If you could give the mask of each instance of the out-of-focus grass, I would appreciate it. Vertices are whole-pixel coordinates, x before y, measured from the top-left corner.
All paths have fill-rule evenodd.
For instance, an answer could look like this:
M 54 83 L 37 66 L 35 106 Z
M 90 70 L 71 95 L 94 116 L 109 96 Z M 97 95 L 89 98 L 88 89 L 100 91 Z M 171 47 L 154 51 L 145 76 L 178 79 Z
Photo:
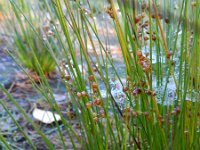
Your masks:
M 117 72 L 118 68 L 114 64 L 108 50 L 108 45 L 105 46 L 100 36 L 97 24 L 99 20 L 95 20 L 93 6 L 90 0 L 84 1 L 78 1 L 56 0 L 52 1 L 44 0 L 45 11 L 49 14 L 51 23 L 55 24 L 53 32 L 54 36 L 53 41 L 59 41 L 60 52 L 67 63 L 59 66 L 59 59 L 54 52 L 54 47 L 42 40 L 40 36 L 40 30 L 36 30 L 35 21 L 29 16 L 31 9 L 26 9 L 26 13 L 19 7 L 21 3 L 10 0 L 11 4 L 16 16 L 23 16 L 18 18 L 18 23 L 23 24 L 28 22 L 29 33 L 23 31 L 26 27 L 19 30 L 24 36 L 27 41 L 24 45 L 22 37 L 17 35 L 18 29 L 15 30 L 16 41 L 20 41 L 20 47 L 25 50 L 26 43 L 30 45 L 30 52 L 33 54 L 36 66 L 40 75 L 43 77 L 45 72 L 40 61 L 40 55 L 36 55 L 38 49 L 47 46 L 51 59 L 46 62 L 56 62 L 66 84 L 66 90 L 70 95 L 70 99 L 82 131 L 80 136 L 71 125 L 69 118 L 73 118 L 74 113 L 68 112 L 68 120 L 62 116 L 62 121 L 71 138 L 75 150 L 76 147 L 74 136 L 81 144 L 84 149 L 198 149 L 200 137 L 199 130 L 199 88 L 197 83 L 199 83 L 199 31 L 199 9 L 198 0 L 195 7 L 189 0 L 184 1 L 180 1 L 177 18 L 173 18 L 172 14 L 172 10 L 168 9 L 175 4 L 171 1 L 159 1 L 163 6 L 149 0 L 149 3 L 137 2 L 137 8 L 133 1 L 117 1 L 111 0 L 102 2 L 105 6 L 105 10 L 99 11 L 105 16 L 109 16 L 115 30 L 123 57 L 123 62 L 125 65 L 126 79 L 126 83 L 122 83 L 121 78 Z M 108 69 L 111 66 L 117 78 L 122 85 L 125 96 L 124 102 L 126 107 L 121 107 L 112 94 L 112 88 L 109 83 L 111 74 L 110 76 Z M 50 86 L 44 77 L 42 88 L 38 88 L 48 101 L 50 106 L 60 114 L 59 106 L 48 99 L 54 99 Z M 172 79 L 176 88 L 174 102 L 169 106 L 164 105 L 165 96 L 167 93 L 168 82 L 169 78 Z M 12 99 L 13 102 L 27 119 L 31 123 L 46 142 L 49 147 L 53 149 L 52 143 L 41 133 L 19 105 Z M 156 91 L 153 82 L 156 82 L 156 87 L 164 87 L 163 93 L 161 93 L 162 103 L 157 103 Z M 63 149 L 67 148 L 64 141 L 61 129 L 57 125 L 60 138 L 63 144 Z M 105 98 L 101 95 L 100 82 L 104 84 L 106 91 Z M 88 40 L 91 44 L 93 56 L 89 53 Z M 145 45 L 148 49 L 145 55 L 142 49 Z M 156 64 L 153 63 L 153 54 L 156 53 Z M 1 88 L 9 97 L 10 95 L 2 86 Z M 186 101 L 189 95 L 191 101 Z M 176 19 L 176 23 L 172 24 L 174 19 Z M 94 38 L 98 41 L 94 43 Z M 174 58 L 177 61 L 175 65 Z M 165 66 L 166 72 L 163 71 Z M 97 52 L 101 52 L 99 56 Z

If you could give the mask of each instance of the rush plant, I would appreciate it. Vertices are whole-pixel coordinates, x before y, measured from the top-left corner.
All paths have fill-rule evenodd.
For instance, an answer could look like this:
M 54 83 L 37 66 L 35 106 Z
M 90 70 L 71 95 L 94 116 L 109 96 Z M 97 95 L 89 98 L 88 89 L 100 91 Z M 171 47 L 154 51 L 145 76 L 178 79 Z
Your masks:
M 14 18 L 12 17 L 9 21 L 8 19 L 8 24 L 12 24 L 13 25 L 9 25 L 13 32 L 14 41 L 15 49 L 15 53 L 17 57 L 25 67 L 39 74 L 41 70 L 44 74 L 47 74 L 55 70 L 56 64 L 56 62 L 51 53 L 53 53 L 56 57 L 58 56 L 59 46 L 54 34 L 54 28 L 45 15 L 41 20 L 41 18 L 42 12 L 38 12 L 39 8 L 39 4 L 35 9 L 31 9 L 31 6 L 32 2 L 22 1 L 20 3 L 16 2 L 11 3 L 11 7 L 13 8 L 13 13 L 10 13 L 16 17 Z M 23 14 L 20 13 L 23 12 Z M 12 23 L 15 22 L 14 24 Z M 39 70 L 40 67 L 40 71 Z
M 62 130 L 67 132 L 69 136 L 74 149 L 80 144 L 83 149 L 101 150 L 108 149 L 156 149 L 199 149 L 200 135 L 200 122 L 199 71 L 200 65 L 199 61 L 200 55 L 199 51 L 200 46 L 199 41 L 199 4 L 198 0 L 194 1 L 186 0 L 177 0 L 178 7 L 171 11 L 171 6 L 174 6 L 174 2 L 162 0 L 158 1 L 154 0 L 143 1 L 127 0 L 101 0 L 105 8 L 101 13 L 103 17 L 99 19 L 90 0 L 44 0 L 43 5 L 51 18 L 55 18 L 50 21 L 58 24 L 54 28 L 55 38 L 51 38 L 54 42 L 59 41 L 64 61 L 60 62 L 59 69 L 65 83 L 66 91 L 69 93 L 70 105 L 74 108 L 67 112 L 67 118 L 61 113 L 60 108 L 56 102 L 51 89 L 46 79 L 42 78 L 44 84 L 40 87 L 33 82 L 36 87 L 43 95 L 52 109 L 56 111 L 61 117 L 63 128 L 56 122 L 57 131 L 64 150 L 68 148 Z M 48 46 L 51 44 L 41 38 L 41 27 L 35 28 L 35 20 L 25 17 L 25 21 L 29 23 L 26 27 L 22 27 L 24 23 L 19 18 L 20 15 L 26 16 L 24 12 L 16 4 L 14 0 L 10 0 L 12 8 L 15 12 L 17 20 L 21 28 L 15 28 L 15 42 L 21 54 L 19 57 L 22 61 L 27 57 L 31 57 L 35 68 L 43 77 L 45 72 L 40 69 L 47 65 L 42 61 L 46 58 L 46 53 L 41 50 L 47 46 L 50 54 L 49 59 L 58 64 L 59 60 L 54 50 L 54 46 Z M 45 142 L 49 149 L 56 149 L 53 140 L 47 138 L 46 136 L 30 118 L 23 109 L 3 86 L 0 87 L 3 91 L 26 118 Z M 108 41 L 109 33 L 114 33 L 108 30 L 114 30 L 119 46 L 121 61 L 124 65 L 123 72 L 123 78 L 119 73 L 120 68 L 116 64 L 112 57 L 111 45 Z M 174 89 L 174 96 L 172 102 L 168 103 L 170 98 L 170 94 L 167 89 L 172 86 Z M 0 141 L 9 149 L 9 144 L 4 137 L 0 136 Z M 24 133 L 28 143 L 35 149 L 35 144 L 30 141 L 29 137 Z M 74 116 L 78 127 L 78 129 L 72 125 Z M 117 80 L 118 84 L 113 86 L 113 77 Z M 7 110 L 3 103 L 0 104 Z M 26 9 L 26 13 L 32 11 Z M 44 58 L 40 60 L 41 54 Z M 104 94 L 102 91 L 102 86 L 104 89 Z M 112 68 L 112 74 L 109 72 Z M 28 63 L 27 67 L 32 64 Z

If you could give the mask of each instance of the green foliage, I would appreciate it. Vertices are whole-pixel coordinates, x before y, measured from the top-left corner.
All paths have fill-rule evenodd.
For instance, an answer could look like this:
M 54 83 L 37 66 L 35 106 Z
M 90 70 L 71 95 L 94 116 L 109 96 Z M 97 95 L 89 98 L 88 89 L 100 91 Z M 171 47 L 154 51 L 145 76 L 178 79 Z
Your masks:
M 20 59 L 24 66 L 30 69 L 39 73 L 37 62 L 38 62 L 41 67 L 41 68 L 44 73 L 48 73 L 54 70 L 56 65 L 56 63 L 51 54 L 49 50 L 51 48 L 56 55 L 57 52 L 55 44 L 54 38 L 52 35 L 44 39 L 45 34 L 44 32 L 42 33 L 41 29 L 37 28 L 38 29 L 33 31 L 30 27 L 27 27 L 24 32 L 19 32 L 18 29 L 15 29 L 15 33 L 14 42 L 16 46 L 16 53 L 19 59 Z M 51 45 L 51 47 L 48 46 L 48 43 L 52 44 Z
M 182 5 L 178 11 L 177 25 L 175 25 L 171 22 L 166 21 L 167 14 L 161 16 L 158 11 L 157 4 L 149 0 L 148 9 L 146 3 L 146 7 L 135 9 L 134 1 L 113 1 L 115 0 L 104 1 L 106 5 L 110 5 L 106 9 L 107 21 L 112 24 L 111 29 L 115 29 L 122 56 L 122 61 L 125 65 L 126 83 L 122 83 L 122 79 L 118 72 L 118 66 L 115 66 L 112 57 L 108 54 L 109 46 L 104 43 L 99 32 L 92 4 L 89 0 L 85 1 L 87 6 L 82 5 L 81 1 L 54 0 L 54 1 L 45 0 L 43 5 L 48 13 L 59 21 L 58 26 L 55 26 L 55 38 L 47 36 L 48 42 L 42 39 L 44 34 L 40 27 L 35 26 L 35 21 L 29 18 L 26 20 L 29 24 L 25 26 L 22 25 L 19 15 L 16 13 L 21 29 L 15 28 L 15 36 L 14 40 L 18 49 L 17 54 L 26 67 L 33 68 L 41 74 L 53 70 L 55 63 L 60 59 L 57 57 L 55 43 L 59 40 L 60 45 L 63 50 L 62 56 L 67 61 L 68 69 L 64 63 L 59 68 L 65 82 L 66 90 L 69 94 L 69 98 L 73 107 L 73 113 L 71 109 L 67 118 L 63 116 L 53 96 L 52 90 L 45 78 L 43 78 L 44 84 L 39 87 L 33 82 L 34 86 L 40 91 L 48 102 L 50 107 L 58 113 L 62 118 L 63 128 L 69 134 L 74 150 L 77 146 L 76 140 L 81 144 L 83 149 L 154 149 L 199 149 L 200 130 L 199 125 L 200 120 L 199 89 L 198 84 L 193 85 L 193 80 L 198 83 L 199 81 L 199 62 L 200 54 L 197 50 L 200 48 L 199 41 L 199 34 L 197 26 L 199 23 L 199 9 L 191 8 L 190 0 L 181 1 Z M 114 77 L 119 81 L 124 93 L 123 106 L 121 106 L 114 97 L 112 93 L 113 87 L 109 84 L 112 78 L 109 71 L 110 65 L 114 73 Z M 44 140 L 51 150 L 54 146 L 37 127 L 20 106 L 11 96 L 8 91 L 1 86 L 2 90 L 13 102 Z M 170 86 L 169 79 L 173 80 L 175 88 L 175 95 L 173 103 L 164 106 L 168 86 Z M 58 123 L 56 121 L 56 125 L 63 148 L 66 149 L 65 139 Z M 80 132 L 72 126 L 72 119 L 74 114 L 76 114 L 76 120 L 80 126 Z M 163 6 L 158 9 L 163 9 L 168 11 L 166 7 L 172 6 L 172 2 L 163 0 Z M 158 98 L 155 87 L 158 89 L 162 87 L 164 88 L 159 97 L 161 102 L 157 103 Z M 190 42 L 190 34 L 191 27 L 195 29 L 193 36 L 193 42 Z M 102 83 L 107 91 L 103 95 L 100 89 Z M 141 50 L 144 46 L 148 48 L 148 54 L 144 54 Z M 192 10 L 195 15 L 192 17 L 193 24 L 188 19 Z M 176 54 L 177 63 L 178 67 L 175 68 L 173 60 Z M 92 57 L 89 48 L 88 43 L 90 43 L 92 48 Z M 0 136 L 5 146 L 9 144 Z M 13 8 L 16 12 L 17 8 L 15 4 Z M 74 43 L 74 37 L 77 39 Z M 179 38 L 181 43 L 177 42 Z M 54 43 L 52 47 L 50 43 Z M 87 70 L 84 69 L 86 65 Z
M 31 7 L 35 2 L 24 1 L 24 0 L 17 2 L 11 0 L 10 3 L 12 7 L 11 16 L 15 16 L 16 17 L 11 17 L 11 20 L 9 20 L 8 25 L 12 30 L 13 28 L 14 36 L 14 43 L 16 47 L 16 55 L 20 60 L 23 64 L 26 67 L 33 71 L 37 72 L 38 74 L 42 71 L 43 73 L 47 74 L 54 70 L 56 66 L 56 61 L 52 58 L 58 56 L 58 43 L 54 35 L 55 30 L 54 29 L 53 25 L 49 22 L 48 18 L 44 16 L 42 17 L 43 13 L 47 13 L 45 12 L 47 11 L 41 12 L 38 4 L 34 9 Z

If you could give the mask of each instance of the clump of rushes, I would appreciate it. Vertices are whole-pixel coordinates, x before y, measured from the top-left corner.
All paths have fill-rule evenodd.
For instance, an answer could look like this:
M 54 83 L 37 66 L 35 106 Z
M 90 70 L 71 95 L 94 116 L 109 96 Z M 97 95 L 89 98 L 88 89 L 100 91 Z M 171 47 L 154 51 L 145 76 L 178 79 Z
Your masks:
M 68 118 L 62 117 L 62 122 L 65 124 L 63 130 L 68 131 L 74 149 L 78 149 L 76 141 L 80 143 L 83 149 L 142 149 L 185 149 L 199 149 L 199 126 L 200 122 L 199 103 L 199 95 L 197 87 L 190 87 L 192 83 L 190 76 L 193 72 L 195 77 L 194 82 L 199 83 L 199 40 L 199 29 L 194 25 L 199 24 L 199 10 L 198 3 L 192 5 L 187 1 L 176 0 L 183 4 L 181 8 L 178 12 L 181 16 L 177 18 L 178 26 L 174 25 L 173 13 L 168 15 L 168 10 L 167 6 L 172 6 L 172 1 L 160 0 L 159 9 L 156 1 L 150 1 L 137 8 L 140 3 L 139 1 L 119 1 L 108 0 L 108 5 L 105 16 L 103 21 L 93 14 L 91 1 L 64 1 L 58 0 L 50 1 L 45 0 L 46 6 L 54 8 L 48 10 L 50 15 L 55 17 L 59 22 L 56 34 L 47 26 L 43 27 L 44 32 L 48 34 L 47 38 L 56 36 L 61 44 L 64 58 L 68 63 L 72 60 L 73 68 L 70 64 L 68 70 L 63 76 L 73 107 L 73 111 L 67 112 Z M 110 46 L 107 37 L 103 41 L 101 32 L 104 21 L 109 24 L 108 32 L 113 29 L 116 33 L 122 54 L 126 79 L 126 85 L 123 84 L 118 68 L 115 64 L 108 51 Z M 113 73 L 119 80 L 121 84 L 119 91 L 112 87 L 110 83 L 110 65 Z M 171 85 L 171 78 L 176 86 L 174 100 L 172 104 L 165 106 L 165 101 L 171 100 L 170 93 L 167 92 Z M 81 132 L 77 132 L 71 125 L 70 119 L 76 118 L 80 125 Z M 191 46 L 188 42 L 191 27 L 194 31 Z M 172 66 L 172 57 L 177 57 L 172 54 L 180 55 L 175 59 L 179 68 Z M 67 149 L 65 146 L 66 141 L 61 134 L 66 132 L 60 132 L 60 138 L 63 143 L 63 149 Z M 86 78 L 83 72 L 84 65 L 87 66 L 86 72 L 90 75 Z M 191 20 L 192 24 L 186 19 L 190 17 L 190 12 L 194 16 Z M 102 84 L 104 84 L 105 93 L 102 93 Z M 34 43 L 29 36 L 28 43 Z M 143 54 L 142 49 L 149 52 Z M 184 101 L 189 97 L 192 101 Z M 45 40 L 40 41 L 45 45 Z M 53 149 L 50 144 L 48 149 Z M 89 49 L 88 43 L 90 43 L 91 49 Z M 181 43 L 178 41 L 181 37 Z M 160 103 L 156 103 L 158 99 Z
M 16 54 L 24 66 L 31 70 L 37 72 L 39 75 L 40 69 L 39 71 L 38 62 L 40 66 L 40 67 L 44 74 L 48 75 L 51 72 L 55 70 L 56 63 L 49 51 L 49 49 L 48 44 L 51 44 L 53 50 L 55 55 L 56 55 L 56 48 L 54 44 L 55 44 L 53 40 L 53 34 L 49 35 L 49 33 L 46 34 L 48 34 L 46 38 L 47 39 L 43 39 L 45 33 L 42 33 L 42 30 L 38 28 L 33 31 L 30 27 L 26 27 L 26 29 L 22 32 L 16 29 L 15 31 L 14 42 L 14 43 L 16 47 Z

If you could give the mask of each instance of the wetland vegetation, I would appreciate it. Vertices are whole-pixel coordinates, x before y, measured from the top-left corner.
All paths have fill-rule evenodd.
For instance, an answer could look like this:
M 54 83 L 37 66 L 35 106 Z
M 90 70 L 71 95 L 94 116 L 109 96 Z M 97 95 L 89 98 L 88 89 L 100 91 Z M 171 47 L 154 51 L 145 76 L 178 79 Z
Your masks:
M 0 149 L 19 150 L 78 149 L 99 150 L 110 149 L 129 149 L 167 149 L 180 150 L 192 149 L 196 150 L 200 149 L 200 21 L 200 11 L 199 0 L 98 0 L 31 0 L 0 0 L 0 114 Z

